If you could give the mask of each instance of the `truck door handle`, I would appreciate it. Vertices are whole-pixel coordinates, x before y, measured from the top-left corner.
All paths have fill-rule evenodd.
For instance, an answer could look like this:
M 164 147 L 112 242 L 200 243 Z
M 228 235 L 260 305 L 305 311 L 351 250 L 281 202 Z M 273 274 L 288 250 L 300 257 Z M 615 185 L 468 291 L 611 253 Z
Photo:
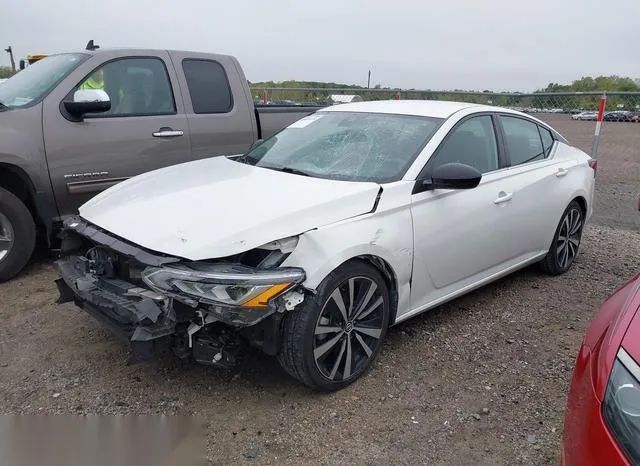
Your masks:
M 569 170 L 561 167 L 561 169 L 560 167 L 556 173 L 556 177 L 563 177 L 567 175 Z
M 511 200 L 513 195 L 512 193 L 507 193 L 503 191 L 502 191 L 498 194 L 498 198 L 494 199 L 494 204 L 500 204 Z
M 181 130 L 175 130 L 169 127 L 163 127 L 158 130 L 158 131 L 153 133 L 154 138 L 155 137 L 176 137 L 181 136 L 185 133 Z

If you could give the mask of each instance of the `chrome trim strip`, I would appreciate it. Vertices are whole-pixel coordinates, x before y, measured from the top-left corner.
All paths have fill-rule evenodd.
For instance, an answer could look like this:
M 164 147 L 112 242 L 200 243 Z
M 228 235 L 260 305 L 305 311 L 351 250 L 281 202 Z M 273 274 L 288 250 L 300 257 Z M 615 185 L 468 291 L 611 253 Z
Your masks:
M 621 347 L 618 352 L 617 357 L 618 359 L 625 367 L 635 378 L 640 383 L 640 365 Z
M 119 178 L 99 179 L 71 182 L 67 183 L 67 189 L 69 194 L 87 194 L 100 192 L 128 179 L 127 177 L 123 177 Z

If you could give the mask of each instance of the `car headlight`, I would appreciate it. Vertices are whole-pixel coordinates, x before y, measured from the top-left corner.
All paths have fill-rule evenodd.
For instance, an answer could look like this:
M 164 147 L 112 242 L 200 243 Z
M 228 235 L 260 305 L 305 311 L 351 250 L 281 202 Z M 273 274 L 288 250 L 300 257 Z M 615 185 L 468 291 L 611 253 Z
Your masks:
M 603 415 L 612 435 L 633 464 L 640 464 L 640 367 L 625 350 L 621 348 L 613 367 L 609 380 L 603 404 Z
M 267 270 L 261 270 L 243 266 L 230 264 L 212 264 L 200 262 L 195 262 L 188 265 L 180 265 L 161 267 L 147 267 L 142 273 L 142 280 L 152 288 L 174 294 L 186 295 L 200 302 L 211 304 L 217 304 L 255 308 L 267 308 L 270 301 L 304 280 L 305 276 L 304 271 L 298 268 L 279 268 Z

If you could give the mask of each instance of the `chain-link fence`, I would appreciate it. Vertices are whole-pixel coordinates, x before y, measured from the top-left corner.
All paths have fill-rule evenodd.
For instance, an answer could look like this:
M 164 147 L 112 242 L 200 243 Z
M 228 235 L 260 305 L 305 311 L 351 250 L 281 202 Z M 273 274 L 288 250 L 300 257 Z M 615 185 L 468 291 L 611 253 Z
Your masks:
M 529 112 L 543 112 L 576 113 L 587 111 L 596 111 L 603 92 L 545 93 L 503 93 L 414 90 L 346 88 L 264 88 L 252 86 L 252 93 L 256 103 L 276 105 L 290 104 L 309 105 L 329 105 L 354 101 L 390 100 L 390 99 L 459 101 L 507 107 Z M 640 92 L 607 92 L 607 111 L 627 111 L 640 113 Z

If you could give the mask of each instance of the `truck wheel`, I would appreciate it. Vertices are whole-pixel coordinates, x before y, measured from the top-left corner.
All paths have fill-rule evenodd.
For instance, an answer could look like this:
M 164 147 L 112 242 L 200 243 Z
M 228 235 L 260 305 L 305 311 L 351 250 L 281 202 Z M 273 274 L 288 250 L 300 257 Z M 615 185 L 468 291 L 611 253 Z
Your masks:
M 35 247 L 36 235 L 36 229 L 34 221 L 28 209 L 17 197 L 7 190 L 0 188 L 0 283 L 12 278 L 20 272 L 30 259 Z
M 367 372 L 378 355 L 387 330 L 390 312 L 390 294 L 384 279 L 375 267 L 361 262 L 348 262 L 327 276 L 320 285 L 315 296 L 310 296 L 286 316 L 283 322 L 283 344 L 278 357 L 280 363 L 286 372 L 311 388 L 321 391 L 333 391 L 346 387 Z

